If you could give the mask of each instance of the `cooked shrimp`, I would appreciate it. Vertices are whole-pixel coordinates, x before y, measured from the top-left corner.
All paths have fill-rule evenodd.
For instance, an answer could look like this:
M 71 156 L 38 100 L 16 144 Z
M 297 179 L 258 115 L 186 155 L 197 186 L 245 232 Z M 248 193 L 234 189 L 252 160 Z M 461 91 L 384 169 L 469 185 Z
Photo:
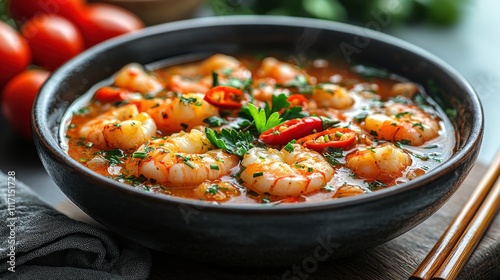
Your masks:
M 317 191 L 327 183 L 334 176 L 334 170 L 328 163 L 319 153 L 307 149 L 295 143 L 291 152 L 284 148 L 282 150 L 258 148 L 252 148 L 245 155 L 241 163 L 242 169 L 240 176 L 243 186 L 264 193 L 281 196 L 296 196 Z
M 135 105 L 131 104 L 118 108 L 112 108 L 106 112 L 89 121 L 82 126 L 79 131 L 79 136 L 84 138 L 98 147 L 107 149 L 112 148 L 129 149 L 136 148 L 145 142 L 150 138 L 155 135 L 157 127 L 153 119 L 146 113 L 139 113 Z
M 350 94 L 346 88 L 339 86 L 335 84 L 319 84 L 313 92 L 312 98 L 316 103 L 319 108 L 324 108 L 345 109 L 350 108 L 354 103 L 354 98 Z
M 132 63 L 123 67 L 116 75 L 114 81 L 114 85 L 128 90 L 133 92 L 137 92 L 145 94 L 154 94 L 162 90 L 163 88 L 162 84 L 153 76 L 147 73 L 142 66 L 136 63 Z
M 401 96 L 411 99 L 418 91 L 419 90 L 417 86 L 413 83 L 405 82 L 407 83 L 397 83 L 392 86 L 390 92 L 390 97 Z
M 204 125 L 203 120 L 211 116 L 219 116 L 219 112 L 217 107 L 205 101 L 203 94 L 195 93 L 191 93 L 168 99 L 162 99 L 158 98 L 147 100 L 136 101 L 133 103 L 137 104 L 141 111 L 147 112 L 152 117 L 156 124 L 158 129 L 168 134 L 178 132 L 182 130 L 188 131 L 193 128 L 200 125 Z
M 391 102 L 387 102 L 382 112 L 368 115 L 361 126 L 368 131 L 378 139 L 392 141 L 400 141 L 413 146 L 418 146 L 439 136 L 440 126 L 437 117 L 431 115 L 425 112 L 414 104 L 403 104 Z
M 138 176 L 142 174 L 151 181 L 163 184 L 168 184 L 179 187 L 191 186 L 198 185 L 206 181 L 219 179 L 221 177 L 228 174 L 232 168 L 238 164 L 239 160 L 237 156 L 226 153 L 219 149 L 215 150 L 204 133 L 196 129 L 192 129 L 189 133 L 183 132 L 173 134 L 169 137 L 157 139 L 151 141 L 143 145 L 135 152 L 133 157 L 126 162 L 126 170 L 132 175 Z
M 258 77 L 269 77 L 275 79 L 277 84 L 285 84 L 292 81 L 298 77 L 303 76 L 307 81 L 308 77 L 305 72 L 301 70 L 297 67 L 291 64 L 280 61 L 272 57 L 268 57 L 263 60 L 257 72 Z
M 401 149 L 389 143 L 365 150 L 359 150 L 346 156 L 346 166 L 356 174 L 368 180 L 376 180 L 384 182 L 389 182 L 401 176 L 403 171 L 412 163 L 411 157 Z

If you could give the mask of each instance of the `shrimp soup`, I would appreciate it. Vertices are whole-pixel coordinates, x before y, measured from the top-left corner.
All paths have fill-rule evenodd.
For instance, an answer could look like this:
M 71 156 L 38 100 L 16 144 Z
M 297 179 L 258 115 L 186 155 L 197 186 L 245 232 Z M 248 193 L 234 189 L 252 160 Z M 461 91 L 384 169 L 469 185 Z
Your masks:
M 268 57 L 261 59 L 248 55 L 237 57 L 217 54 L 200 61 L 147 70 L 139 64 L 128 64 L 109 80 L 93 88 L 86 99 L 73 105 L 70 116 L 61 129 L 69 155 L 83 165 L 105 176 L 145 191 L 218 203 L 294 203 L 336 199 L 343 197 L 360 195 L 407 182 L 425 174 L 453 155 L 457 136 L 449 119 L 419 85 L 383 70 L 364 66 L 349 67 L 331 59 L 313 59 L 299 65 L 292 59 Z

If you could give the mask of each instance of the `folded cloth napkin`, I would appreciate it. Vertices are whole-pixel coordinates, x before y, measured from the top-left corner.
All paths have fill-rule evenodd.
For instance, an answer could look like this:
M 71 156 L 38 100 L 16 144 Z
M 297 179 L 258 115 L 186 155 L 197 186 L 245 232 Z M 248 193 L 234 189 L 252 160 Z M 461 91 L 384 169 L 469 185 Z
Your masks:
M 0 279 L 106 279 L 129 280 L 144 279 L 148 277 L 151 265 L 151 256 L 148 249 L 130 241 L 124 241 L 117 237 L 111 237 L 109 233 L 84 223 L 73 220 L 58 212 L 42 201 L 37 196 L 29 187 L 16 180 L 12 173 L 7 174 L 0 173 Z

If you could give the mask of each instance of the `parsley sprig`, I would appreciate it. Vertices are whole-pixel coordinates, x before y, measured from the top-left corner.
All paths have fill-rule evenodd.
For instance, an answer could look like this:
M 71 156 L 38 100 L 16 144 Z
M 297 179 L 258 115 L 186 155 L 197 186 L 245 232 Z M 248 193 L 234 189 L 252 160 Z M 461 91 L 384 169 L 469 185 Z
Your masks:
M 233 129 L 228 129 L 224 128 L 219 132 L 207 127 L 205 130 L 207 137 L 212 144 L 213 145 L 229 153 L 237 155 L 241 157 L 250 149 L 254 147 L 253 143 L 255 139 L 253 135 L 249 132 L 237 131 Z

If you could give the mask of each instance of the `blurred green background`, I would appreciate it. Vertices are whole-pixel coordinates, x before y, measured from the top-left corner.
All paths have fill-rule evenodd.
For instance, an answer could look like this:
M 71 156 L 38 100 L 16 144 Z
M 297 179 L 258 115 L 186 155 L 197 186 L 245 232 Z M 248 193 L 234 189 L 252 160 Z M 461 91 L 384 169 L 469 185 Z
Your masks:
M 404 24 L 412 24 L 423 22 L 446 26 L 456 24 L 461 18 L 468 0 L 278 0 L 274 1 L 264 0 L 209 0 L 209 4 L 216 15 L 258 14 L 269 15 L 282 15 L 306 17 L 310 17 L 344 22 L 357 23 L 365 23 L 371 20 L 375 20 L 382 15 L 389 19 L 389 23 L 386 27 Z

